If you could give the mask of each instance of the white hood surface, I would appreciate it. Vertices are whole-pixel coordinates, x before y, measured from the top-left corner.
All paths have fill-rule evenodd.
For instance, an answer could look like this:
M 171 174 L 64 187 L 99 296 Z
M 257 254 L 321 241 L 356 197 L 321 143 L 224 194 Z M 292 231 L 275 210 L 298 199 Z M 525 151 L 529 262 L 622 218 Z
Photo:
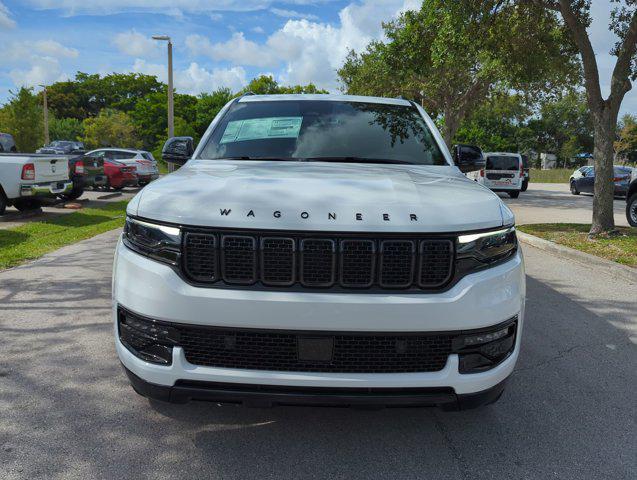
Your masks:
M 454 232 L 498 227 L 503 225 L 502 201 L 495 194 L 465 177 L 455 167 L 304 162 L 192 160 L 178 171 L 146 186 L 129 205 L 129 213 L 144 218 L 183 225 L 282 230 L 362 232 L 371 231 L 398 232 Z

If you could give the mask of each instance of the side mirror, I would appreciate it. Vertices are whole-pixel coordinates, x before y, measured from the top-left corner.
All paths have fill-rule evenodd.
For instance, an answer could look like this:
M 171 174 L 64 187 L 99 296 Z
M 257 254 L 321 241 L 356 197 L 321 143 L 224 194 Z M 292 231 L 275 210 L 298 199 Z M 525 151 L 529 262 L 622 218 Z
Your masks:
M 480 148 L 472 145 L 461 144 L 453 146 L 453 160 L 455 165 L 464 173 L 477 170 L 484 168 L 486 163 L 482 152 Z
M 162 150 L 162 158 L 165 162 L 180 165 L 182 165 L 188 161 L 192 156 L 194 152 L 194 143 L 192 137 L 172 137 L 167 140 Z

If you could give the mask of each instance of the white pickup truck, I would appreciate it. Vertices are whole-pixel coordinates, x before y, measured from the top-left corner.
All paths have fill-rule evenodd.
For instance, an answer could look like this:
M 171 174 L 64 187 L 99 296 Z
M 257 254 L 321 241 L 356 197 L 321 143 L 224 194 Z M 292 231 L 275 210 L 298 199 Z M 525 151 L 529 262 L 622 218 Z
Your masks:
M 0 215 L 4 214 L 6 207 L 12 205 L 21 211 L 39 207 L 45 197 L 53 198 L 60 194 L 71 192 L 73 184 L 69 178 L 68 157 L 64 155 L 7 153 L 0 153 Z

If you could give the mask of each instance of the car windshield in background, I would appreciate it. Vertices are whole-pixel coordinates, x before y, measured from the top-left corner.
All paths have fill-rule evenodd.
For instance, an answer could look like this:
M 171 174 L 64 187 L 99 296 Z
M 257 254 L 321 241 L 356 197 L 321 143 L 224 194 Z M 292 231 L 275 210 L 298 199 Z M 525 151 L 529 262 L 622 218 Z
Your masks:
M 351 102 L 302 100 L 298 101 L 276 101 L 238 102 L 233 104 L 216 128 L 199 156 L 200 159 L 290 160 L 420 164 L 425 165 L 448 165 L 444 157 L 425 122 L 415 107 L 408 106 Z
M 520 168 L 519 164 L 519 160 L 517 157 L 509 156 L 488 156 L 486 163 L 486 170 L 517 170 Z

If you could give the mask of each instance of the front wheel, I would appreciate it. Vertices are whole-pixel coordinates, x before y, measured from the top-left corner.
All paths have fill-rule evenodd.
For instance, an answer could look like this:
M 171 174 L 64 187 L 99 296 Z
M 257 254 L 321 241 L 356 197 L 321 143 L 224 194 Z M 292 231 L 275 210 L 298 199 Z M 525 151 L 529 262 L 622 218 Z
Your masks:
M 573 195 L 579 195 L 580 193 L 574 181 L 571 181 L 570 184 L 570 190 Z
M 8 204 L 7 200 L 3 192 L 0 192 L 0 215 L 3 215 L 5 212 L 6 208 Z
M 509 197 L 514 199 L 519 197 L 520 191 L 509 191 L 508 193 Z
M 629 223 L 632 227 L 637 227 L 637 192 L 628 199 L 626 209 L 626 213 L 627 219 Z

